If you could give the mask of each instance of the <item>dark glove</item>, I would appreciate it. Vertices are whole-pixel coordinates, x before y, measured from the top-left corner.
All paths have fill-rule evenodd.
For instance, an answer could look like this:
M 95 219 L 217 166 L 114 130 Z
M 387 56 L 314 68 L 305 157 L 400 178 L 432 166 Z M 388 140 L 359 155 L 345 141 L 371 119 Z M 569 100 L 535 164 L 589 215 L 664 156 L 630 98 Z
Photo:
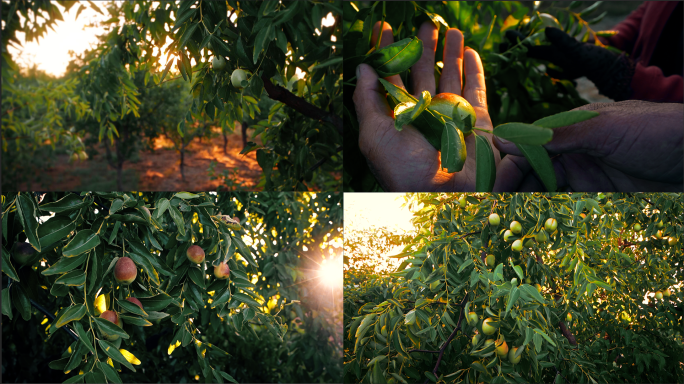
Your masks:
M 617 101 L 628 100 L 632 95 L 631 83 L 634 73 L 635 63 L 624 55 L 617 55 L 607 49 L 591 44 L 579 42 L 574 38 L 557 28 L 547 27 L 545 30 L 546 38 L 552 45 L 536 46 L 525 44 L 528 50 L 527 57 L 548 61 L 561 68 L 563 72 L 548 68 L 547 73 L 552 77 L 560 79 L 575 79 L 584 75 L 595 84 L 600 93 Z M 526 37 L 516 30 L 508 30 L 505 38 L 516 44 L 518 39 L 522 40 Z

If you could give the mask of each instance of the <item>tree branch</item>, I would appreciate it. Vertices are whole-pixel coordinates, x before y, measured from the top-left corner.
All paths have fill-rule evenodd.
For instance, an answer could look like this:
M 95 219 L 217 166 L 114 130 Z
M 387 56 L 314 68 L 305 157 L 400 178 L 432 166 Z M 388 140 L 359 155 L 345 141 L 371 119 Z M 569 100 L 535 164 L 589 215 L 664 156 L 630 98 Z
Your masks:
M 409 353 L 414 352 L 435 353 L 439 353 L 438 359 L 432 372 L 437 378 L 437 371 L 441 363 L 444 352 L 461 327 L 462 320 L 465 318 L 463 309 L 460 313 L 458 321 L 456 326 L 448 338 L 442 346 L 438 351 L 422 350 L 415 349 L 407 351 Z M 457 306 L 463 307 L 467 301 L 469 295 L 467 292 L 462 301 Z M 427 378 L 423 384 L 427 384 L 428 380 Z
M 303 115 L 319 121 L 330 123 L 334 126 L 341 135 L 343 134 L 343 120 L 338 116 L 327 112 L 309 103 L 304 99 L 295 95 L 283 87 L 272 83 L 270 79 L 262 75 L 262 79 L 264 83 L 264 87 L 270 98 L 274 100 L 279 101 L 292 108 Z

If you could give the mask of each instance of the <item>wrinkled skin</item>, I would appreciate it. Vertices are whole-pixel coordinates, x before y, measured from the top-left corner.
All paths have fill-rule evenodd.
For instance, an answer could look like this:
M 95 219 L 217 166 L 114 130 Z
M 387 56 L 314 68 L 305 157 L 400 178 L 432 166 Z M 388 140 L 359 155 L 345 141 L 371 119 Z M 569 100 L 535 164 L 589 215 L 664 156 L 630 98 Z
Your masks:
M 362 63 L 357 69 L 357 85 L 353 97 L 359 122 L 359 146 L 380 185 L 387 191 L 473 191 L 475 187 L 475 136 L 471 135 L 465 138 L 468 156 L 463 171 L 451 174 L 441 171 L 439 152 L 410 124 L 399 132 L 393 126 L 392 110 L 385 99 L 385 89 L 378 80 L 378 76 L 370 66 Z M 454 28 L 447 30 L 444 47 L 444 66 L 439 84 L 435 83 L 434 68 L 438 31 L 434 24 L 429 21 L 421 25 L 417 37 L 423 41 L 424 51 L 422 57 L 412 68 L 412 93 L 415 97 L 427 89 L 434 97 L 438 92 L 462 95 L 473 107 L 477 116 L 476 127 L 491 131 L 492 125 L 487 109 L 486 92 L 483 67 L 479 56 L 473 49 L 464 49 L 462 32 Z M 372 45 L 381 37 L 380 48 L 393 43 L 392 30 L 390 24 L 378 22 L 374 27 L 372 35 Z M 406 89 L 399 75 L 386 78 L 389 82 Z M 495 162 L 501 160 L 498 151 L 493 147 Z M 477 134 L 483 134 L 491 143 L 492 135 L 478 131 Z M 466 84 L 463 88 L 463 77 Z
M 555 128 L 553 140 L 544 146 L 552 157 L 559 190 L 582 191 L 618 191 L 627 192 L 650 191 L 682 191 L 684 187 L 683 180 L 684 108 L 682 104 L 666 103 L 655 103 L 633 100 L 612 103 L 593 103 L 575 109 L 597 111 L 599 116 L 570 126 Z M 527 161 L 512 143 L 495 138 L 494 143 L 499 150 L 517 156 L 505 156 L 497 170 L 497 178 L 494 191 L 537 191 L 545 190 Z

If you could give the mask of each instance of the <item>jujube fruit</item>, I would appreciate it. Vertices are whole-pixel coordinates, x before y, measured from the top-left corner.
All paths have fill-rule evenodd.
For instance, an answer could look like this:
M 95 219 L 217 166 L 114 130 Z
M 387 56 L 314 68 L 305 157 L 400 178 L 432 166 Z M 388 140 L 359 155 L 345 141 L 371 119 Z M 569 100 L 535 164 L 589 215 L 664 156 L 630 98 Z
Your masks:
M 495 256 L 492 254 L 490 254 L 486 256 L 486 265 L 489 267 L 493 267 L 495 264 Z
M 131 283 L 135 280 L 137 273 L 137 269 L 134 262 L 130 258 L 126 257 L 120 257 L 117 261 L 114 271 L 114 275 L 117 282 L 127 285 Z
M 225 70 L 227 66 L 227 62 L 226 61 L 223 57 L 219 56 L 214 56 L 212 60 L 212 68 L 217 71 L 223 71 Z
M 243 81 L 247 80 L 247 72 L 241 69 L 235 69 L 231 75 L 231 82 L 234 87 L 239 88 L 243 88 L 242 83 Z
M 513 347 L 509 350 L 508 355 L 509 361 L 513 364 L 518 364 L 522 356 L 518 356 L 516 359 L 515 356 L 516 352 L 518 348 L 514 347 Z
M 229 279 L 230 269 L 226 262 L 223 262 L 218 265 L 214 267 L 214 274 L 216 278 L 221 279 Z M 439 281 L 436 282 L 439 283 Z
M 467 116 L 471 116 L 472 125 L 474 128 L 476 121 L 476 114 L 471 104 L 464 97 L 450 93 L 440 93 L 435 96 L 428 107 L 429 110 L 435 111 L 447 118 L 451 120 L 458 118 L 464 120 Z M 464 136 L 471 134 L 473 130 L 463 131 Z M 457 106 L 456 111 L 453 108 Z M 457 117 L 454 116 L 455 113 Z
M 142 304 L 137 298 L 133 297 L 130 297 L 125 300 L 128 301 L 132 303 L 137 305 L 141 309 L 143 309 L 143 305 Z
M 546 220 L 545 225 L 545 229 L 548 233 L 552 233 L 556 230 L 557 226 L 557 220 L 553 218 L 550 218 Z
M 520 234 L 522 230 L 522 227 L 520 223 L 516 221 L 512 221 L 510 225 L 510 230 L 515 234 Z
M 475 326 L 477 323 L 479 319 L 477 314 L 474 312 L 469 312 L 467 316 L 467 323 L 472 326 Z
M 109 310 L 102 313 L 99 317 L 102 319 L 107 320 L 115 324 L 121 328 L 123 324 L 117 312 Z M 104 332 L 102 332 L 103 337 L 110 341 L 118 340 L 119 335 L 110 335 Z
M 466 204 L 466 200 L 465 196 L 461 196 L 458 200 L 459 205 L 461 208 L 465 208 Z
M 491 226 L 495 227 L 499 225 L 500 223 L 500 218 L 498 214 L 494 213 L 492 213 L 489 217 L 489 222 Z
M 482 327 L 483 333 L 487 335 L 492 335 L 496 330 L 498 328 L 490 324 L 494 321 L 493 320 L 492 318 L 488 318 L 483 321 Z
M 31 265 L 33 260 L 36 253 L 35 249 L 28 243 L 24 242 L 16 242 L 13 246 L 11 253 L 13 258 L 18 262 L 23 265 Z
M 513 235 L 512 231 L 508 230 L 507 229 L 504 233 L 504 241 L 506 242 L 510 241 L 509 240 Z
M 515 240 L 512 245 L 512 250 L 516 252 L 520 252 L 522 250 L 523 246 L 522 242 L 519 238 L 518 240 Z
M 472 346 L 474 347 L 478 344 L 480 337 L 480 335 L 479 334 L 475 334 L 472 338 Z
M 496 353 L 500 358 L 504 358 L 507 354 L 509 350 L 509 348 L 507 344 L 504 339 L 500 339 L 496 341 L 496 350 L 495 348 Z
M 193 245 L 188 248 L 186 255 L 187 257 L 191 262 L 199 264 L 203 262 L 205 258 L 205 254 L 204 251 L 200 246 L 196 245 Z
M 547 237 L 545 232 L 543 231 L 541 231 L 537 233 L 536 238 L 537 242 L 542 243 L 547 241 Z
M 634 231 L 638 232 L 642 229 L 641 228 L 640 224 L 636 223 L 633 227 Z
M 662 300 L 663 296 L 662 292 L 661 291 L 657 291 L 655 294 L 655 298 L 659 300 Z

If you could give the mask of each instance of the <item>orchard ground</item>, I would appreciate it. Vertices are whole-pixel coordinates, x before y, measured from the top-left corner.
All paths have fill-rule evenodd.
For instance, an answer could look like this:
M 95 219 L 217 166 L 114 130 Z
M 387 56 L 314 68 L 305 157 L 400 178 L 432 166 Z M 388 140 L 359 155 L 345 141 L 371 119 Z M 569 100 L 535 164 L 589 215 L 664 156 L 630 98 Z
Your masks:
M 186 148 L 184 163 L 185 182 L 182 180 L 180 170 L 180 156 L 169 139 L 163 136 L 154 141 L 154 150 L 141 151 L 135 160 L 124 164 L 123 177 L 125 190 L 215 190 L 225 184 L 222 179 L 211 180 L 208 170 L 215 161 L 214 173 L 218 176 L 225 171 L 231 172 L 237 167 L 237 175 L 230 178 L 239 185 L 238 189 L 261 190 L 256 187 L 262 171 L 256 160 L 256 150 L 241 156 L 242 140 L 240 125 L 236 124 L 235 133 L 228 135 L 227 154 L 223 154 L 223 138 L 219 128 L 213 128 L 211 137 L 195 138 Z M 40 190 L 48 186 L 50 190 L 79 190 L 85 187 L 95 190 L 116 190 L 116 170 L 107 166 L 105 144 L 99 144 L 97 148 L 99 154 L 85 161 L 70 163 L 68 154 L 58 156 L 53 166 L 44 172 L 42 180 L 27 186 L 21 186 L 21 190 Z

